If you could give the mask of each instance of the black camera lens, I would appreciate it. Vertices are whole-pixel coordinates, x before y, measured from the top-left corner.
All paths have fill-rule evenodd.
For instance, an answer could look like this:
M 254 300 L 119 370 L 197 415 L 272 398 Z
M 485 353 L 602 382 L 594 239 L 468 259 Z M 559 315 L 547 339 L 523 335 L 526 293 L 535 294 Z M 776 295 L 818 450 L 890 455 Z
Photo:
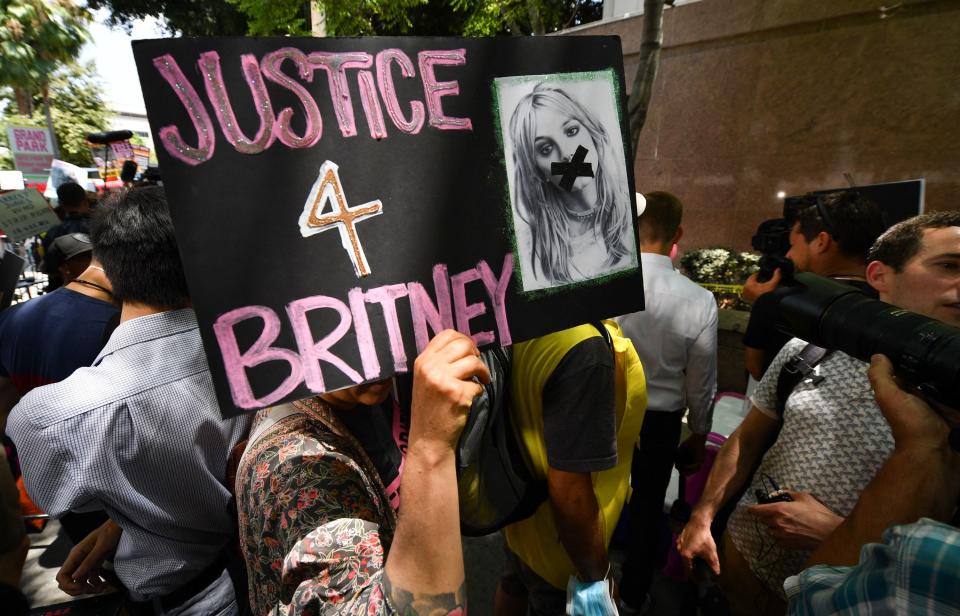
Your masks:
M 795 274 L 796 285 L 780 303 L 781 314 L 780 330 L 827 349 L 836 349 L 868 363 L 873 354 L 882 353 L 890 359 L 897 373 L 918 387 L 929 397 L 954 408 L 960 408 L 960 330 L 933 319 L 902 309 L 872 298 L 845 284 L 812 274 Z

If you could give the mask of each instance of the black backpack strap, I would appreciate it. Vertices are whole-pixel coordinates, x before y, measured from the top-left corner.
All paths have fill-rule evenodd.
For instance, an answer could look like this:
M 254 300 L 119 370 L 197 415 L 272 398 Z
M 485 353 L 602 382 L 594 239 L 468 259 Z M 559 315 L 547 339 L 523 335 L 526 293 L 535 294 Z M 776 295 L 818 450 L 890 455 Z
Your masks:
M 611 335 L 609 331 L 604 324 L 600 321 L 592 321 L 591 323 L 600 333 L 609 348 L 613 349 L 613 343 Z
M 778 377 L 776 390 L 777 402 L 776 411 L 778 416 L 782 419 L 787 399 L 797 385 L 809 376 L 824 358 L 833 351 L 808 343 L 798 354 L 794 356 L 782 367 Z

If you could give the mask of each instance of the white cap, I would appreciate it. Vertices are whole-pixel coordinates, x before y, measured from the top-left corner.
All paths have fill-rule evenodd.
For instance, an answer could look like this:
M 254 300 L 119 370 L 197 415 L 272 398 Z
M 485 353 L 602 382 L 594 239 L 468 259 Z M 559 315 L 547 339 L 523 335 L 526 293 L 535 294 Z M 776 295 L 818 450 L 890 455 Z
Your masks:
M 637 192 L 636 195 L 636 216 L 638 217 L 642 215 L 645 210 L 646 204 L 646 199 L 641 193 Z

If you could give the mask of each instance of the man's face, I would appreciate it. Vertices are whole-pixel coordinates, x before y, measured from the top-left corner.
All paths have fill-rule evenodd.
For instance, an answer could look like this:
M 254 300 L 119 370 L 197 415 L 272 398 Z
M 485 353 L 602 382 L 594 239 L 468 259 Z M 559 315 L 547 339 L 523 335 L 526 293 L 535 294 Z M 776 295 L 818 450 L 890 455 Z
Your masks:
M 891 267 L 886 270 L 886 280 L 880 290 L 880 298 L 889 303 L 941 321 L 955 327 L 960 327 L 960 226 L 924 230 L 920 249 L 916 255 L 906 263 L 901 272 L 894 272 Z
M 789 238 L 790 244 L 790 248 L 786 255 L 793 263 L 797 272 L 804 272 L 811 271 L 811 259 L 812 249 L 811 244 L 800 231 L 800 223 L 794 223 Z

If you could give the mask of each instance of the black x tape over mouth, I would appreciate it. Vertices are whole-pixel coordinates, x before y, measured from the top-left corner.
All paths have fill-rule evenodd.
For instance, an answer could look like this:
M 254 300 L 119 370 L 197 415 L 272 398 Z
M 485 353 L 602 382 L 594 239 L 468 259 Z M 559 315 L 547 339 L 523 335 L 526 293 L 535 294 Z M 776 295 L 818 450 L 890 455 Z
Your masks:
M 571 161 L 569 162 L 555 162 L 551 164 L 551 175 L 562 175 L 559 185 L 568 192 L 572 190 L 575 180 L 579 177 L 594 177 L 593 169 L 591 164 L 584 161 L 588 153 L 587 149 L 581 145 L 577 149 Z

